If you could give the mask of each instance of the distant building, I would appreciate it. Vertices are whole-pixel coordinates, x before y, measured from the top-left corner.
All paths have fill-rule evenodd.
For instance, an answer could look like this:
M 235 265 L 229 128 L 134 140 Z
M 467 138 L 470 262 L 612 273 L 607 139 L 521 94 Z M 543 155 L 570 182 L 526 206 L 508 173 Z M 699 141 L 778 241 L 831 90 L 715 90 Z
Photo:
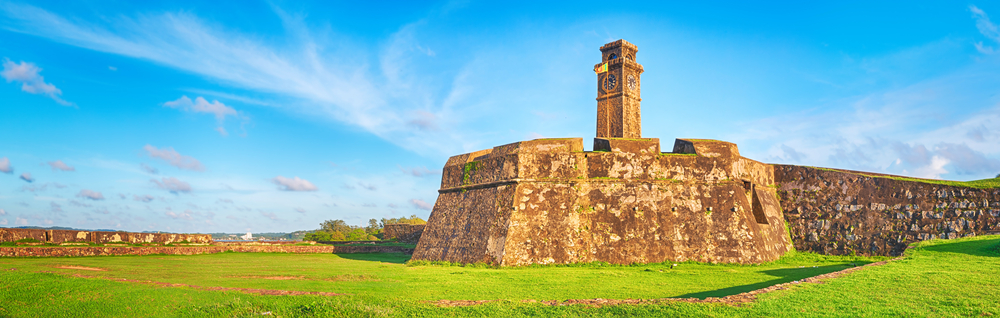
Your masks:
M 253 240 L 253 237 L 251 233 L 249 232 L 247 232 L 247 234 L 243 236 L 240 237 L 241 239 L 246 240 Z

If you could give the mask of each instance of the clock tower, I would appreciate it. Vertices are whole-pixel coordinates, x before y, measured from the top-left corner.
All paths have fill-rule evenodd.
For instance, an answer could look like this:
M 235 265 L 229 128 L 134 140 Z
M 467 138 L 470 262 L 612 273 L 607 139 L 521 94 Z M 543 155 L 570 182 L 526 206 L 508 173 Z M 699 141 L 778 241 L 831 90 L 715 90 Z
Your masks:
M 617 138 L 636 139 L 641 138 L 640 99 L 641 84 L 640 77 L 644 67 L 636 62 L 637 46 L 622 39 L 606 44 L 600 48 L 602 55 L 602 62 L 595 66 L 598 82 L 598 90 L 597 99 L 598 105 L 596 138 Z

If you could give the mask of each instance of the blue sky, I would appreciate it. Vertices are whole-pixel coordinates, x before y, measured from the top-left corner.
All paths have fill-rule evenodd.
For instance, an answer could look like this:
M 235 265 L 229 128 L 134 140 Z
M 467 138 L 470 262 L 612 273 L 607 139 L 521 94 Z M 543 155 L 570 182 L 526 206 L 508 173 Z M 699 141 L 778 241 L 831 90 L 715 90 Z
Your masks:
M 340 218 L 359 225 L 371 218 L 429 215 L 440 183 L 440 169 L 448 156 L 538 137 L 594 137 L 596 109 L 594 64 L 600 61 L 600 45 L 623 38 L 639 46 L 637 61 L 643 65 L 643 136 L 660 138 L 668 150 L 676 137 L 712 138 L 736 142 L 744 156 L 767 162 L 832 167 L 955 180 L 984 179 L 1000 173 L 1000 47 L 999 3 L 836 2 L 827 4 L 714 2 L 642 3 L 611 7 L 605 2 L 542 4 L 531 2 L 239 2 L 0 1 L 0 113 L 0 227 L 25 225 L 186 232 L 269 232 L 316 228 L 321 221 Z

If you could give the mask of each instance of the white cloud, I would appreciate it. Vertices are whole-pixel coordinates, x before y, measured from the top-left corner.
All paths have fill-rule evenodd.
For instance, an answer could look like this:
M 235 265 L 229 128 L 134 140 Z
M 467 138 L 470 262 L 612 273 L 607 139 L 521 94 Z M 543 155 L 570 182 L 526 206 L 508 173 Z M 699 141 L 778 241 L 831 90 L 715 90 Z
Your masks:
M 429 211 L 433 209 L 433 205 L 419 199 L 411 199 L 410 202 L 415 208 L 423 210 L 427 210 Z
M 60 160 L 59 160 L 52 162 L 48 162 L 48 163 L 55 172 L 55 170 L 66 171 L 75 171 L 75 168 L 64 163 Z
M 198 113 L 206 113 L 213 114 L 218 121 L 224 121 L 227 116 L 238 116 L 238 112 L 234 108 L 227 106 L 216 100 L 214 100 L 210 103 L 202 97 L 198 97 L 193 101 L 186 96 L 183 96 L 176 100 L 164 103 L 164 107 L 177 108 L 187 111 Z
M 56 213 L 63 212 L 62 207 L 62 206 L 53 201 L 54 202 L 50 202 L 50 205 L 51 211 Z
M 301 213 L 305 213 L 306 211 L 305 209 L 298 207 L 294 209 L 296 210 L 294 211 Z
M 9 83 L 16 81 L 22 83 L 21 87 L 22 91 L 33 94 L 43 94 L 48 96 L 60 104 L 67 106 L 73 105 L 59 97 L 63 92 L 50 83 L 44 82 L 44 78 L 39 74 L 42 69 L 37 67 L 32 63 L 22 61 L 19 63 L 15 63 L 5 58 L 3 65 L 3 71 L 0 71 L 0 75 Z
M 7 214 L 7 213 L 4 209 L 0 209 L 0 216 L 3 216 Z
M 179 180 L 173 177 L 163 177 L 159 181 L 154 179 L 150 181 L 155 183 L 159 189 L 163 189 L 175 194 L 182 193 L 190 193 L 192 189 L 189 183 Z
M 20 175 L 20 179 L 30 183 L 36 180 L 30 175 L 32 174 L 25 172 L 27 173 L 23 173 Z
M 7 173 L 9 174 L 13 172 L 13 168 L 11 167 L 9 159 L 6 157 L 2 157 L 4 158 L 0 158 L 0 172 Z
M 23 218 L 19 217 L 16 217 L 15 220 L 15 225 L 23 226 L 28 224 L 27 220 Z
M 272 182 L 280 186 L 282 190 L 289 191 L 315 191 L 319 189 L 310 182 L 306 180 L 302 179 L 298 177 L 291 178 L 286 178 L 282 176 L 278 176 L 274 178 L 273 177 Z
M 176 100 L 164 103 L 164 107 L 168 107 L 196 113 L 202 113 L 213 114 L 219 124 L 215 130 L 223 136 L 228 136 L 228 133 L 222 125 L 228 116 L 247 119 L 245 116 L 241 116 L 239 112 L 232 108 L 216 100 L 209 102 L 204 98 L 199 96 L 193 101 L 185 95 Z
M 154 197 L 149 195 L 137 196 L 139 195 L 133 195 L 133 200 L 143 202 L 147 202 L 147 203 L 155 199 L 154 198 Z
M 0 225 L 6 225 L 8 224 L 8 220 L 6 219 L 0 219 Z
M 192 214 L 190 210 L 185 210 L 184 212 L 180 213 L 176 213 L 168 209 L 165 213 L 165 215 L 174 219 L 178 219 L 191 220 L 193 219 Z
M 941 175 L 949 172 L 943 167 L 949 163 L 948 159 L 937 156 L 933 156 L 930 161 L 930 163 L 925 166 L 919 167 L 914 171 L 914 175 L 921 178 L 940 179 Z
M 180 169 L 198 171 L 204 171 L 205 169 L 203 165 L 196 159 L 192 157 L 182 155 L 177 152 L 171 147 L 160 149 L 148 144 L 142 148 L 147 152 L 150 157 L 164 160 L 169 164 Z
M 103 200 L 105 199 L 102 193 L 85 189 L 82 189 L 76 196 L 78 197 L 85 198 L 93 200 Z
M 988 16 L 984 11 L 973 5 L 969 7 L 976 21 L 976 26 L 982 35 L 997 43 L 1000 43 L 1000 31 L 997 26 L 990 21 Z M 990 46 L 987 46 L 982 42 L 973 43 L 979 52 L 986 54 L 990 54 L 997 53 L 996 49 Z

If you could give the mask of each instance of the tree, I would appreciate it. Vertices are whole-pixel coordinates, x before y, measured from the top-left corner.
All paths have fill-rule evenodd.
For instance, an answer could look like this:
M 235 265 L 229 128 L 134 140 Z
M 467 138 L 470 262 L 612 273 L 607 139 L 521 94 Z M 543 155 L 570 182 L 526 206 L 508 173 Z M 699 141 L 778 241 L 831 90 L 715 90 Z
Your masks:
M 381 233 L 382 229 L 382 227 L 376 219 L 371 219 L 369 220 L 369 224 L 365 229 L 365 231 L 370 235 L 375 235 Z
M 347 225 L 345 221 L 341 220 L 325 220 L 321 225 L 321 229 L 328 232 L 337 232 L 346 233 L 350 232 L 353 228 L 351 226 Z
M 386 225 L 395 224 L 414 224 L 412 225 L 426 224 L 427 222 L 420 218 L 415 215 L 411 215 L 409 218 L 405 217 L 387 219 L 385 218 L 381 219 L 382 226 Z
M 308 233 L 304 236 L 303 240 L 312 241 L 332 241 L 331 237 L 331 233 L 324 231 L 316 231 Z
M 360 228 L 357 228 L 349 232 L 347 236 L 347 240 L 354 241 L 364 240 L 368 240 L 369 235 L 368 234 L 365 230 Z

